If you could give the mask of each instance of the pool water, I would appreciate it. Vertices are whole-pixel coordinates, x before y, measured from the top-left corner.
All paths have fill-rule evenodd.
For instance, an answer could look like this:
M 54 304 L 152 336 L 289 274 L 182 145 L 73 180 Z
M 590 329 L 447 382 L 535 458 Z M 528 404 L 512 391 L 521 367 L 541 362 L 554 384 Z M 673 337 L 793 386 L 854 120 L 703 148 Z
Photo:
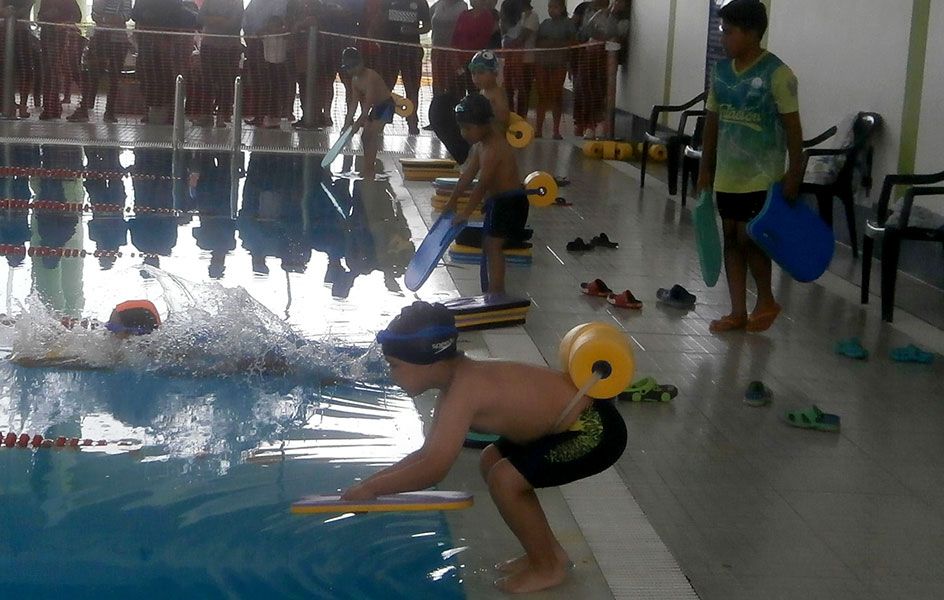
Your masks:
M 149 150 L 111 151 L 16 147 L 4 149 L 8 165 L 113 172 L 132 166 L 136 178 L 48 177 L 41 171 L 3 181 L 10 198 L 90 203 L 92 210 L 77 214 L 45 207 L 0 210 L 0 238 L 7 264 L 0 305 L 6 316 L 0 326 L 0 347 L 19 356 L 40 357 L 54 345 L 58 356 L 78 357 L 85 368 L 27 368 L 5 359 L 0 363 L 0 432 L 107 441 L 105 445 L 79 448 L 0 448 L 0 582 L 6 590 L 35 595 L 171 597 L 462 598 L 458 548 L 441 513 L 292 516 L 290 502 L 310 493 L 334 493 L 418 448 L 423 442 L 422 422 L 411 400 L 390 386 L 371 339 L 409 301 L 397 284 L 413 248 L 411 228 L 390 187 L 305 172 L 296 157 L 250 156 L 232 217 L 228 155 L 189 156 L 187 195 L 181 199 L 168 152 Z M 154 335 L 119 345 L 100 329 L 62 328 L 61 317 L 104 321 L 117 301 L 142 297 L 155 301 L 166 321 Z M 87 256 L 33 255 L 10 249 L 25 247 L 85 249 Z M 114 203 L 134 208 L 131 212 L 103 210 Z

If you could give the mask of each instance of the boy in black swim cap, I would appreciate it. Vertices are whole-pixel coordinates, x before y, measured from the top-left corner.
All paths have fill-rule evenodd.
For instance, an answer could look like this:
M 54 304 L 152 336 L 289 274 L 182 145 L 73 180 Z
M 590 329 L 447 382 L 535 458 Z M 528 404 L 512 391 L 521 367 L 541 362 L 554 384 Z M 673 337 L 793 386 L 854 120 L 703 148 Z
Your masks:
M 476 176 L 479 180 L 472 189 L 466 207 L 453 217 L 456 222 L 467 221 L 482 201 L 486 198 L 483 231 L 481 278 L 483 294 L 505 294 L 505 260 L 503 249 L 507 241 L 523 240 L 529 211 L 529 199 L 522 185 L 515 156 L 503 133 L 493 127 L 494 114 L 492 105 L 482 94 L 472 93 L 462 99 L 456 107 L 455 114 L 462 135 L 472 146 L 462 173 L 443 212 L 456 211 L 459 197 L 463 197 Z
M 391 95 L 391 90 L 377 72 L 366 67 L 360 52 L 354 46 L 343 49 L 341 61 L 341 71 L 351 78 L 351 91 L 347 100 L 347 114 L 344 127 L 362 128 L 361 139 L 364 150 L 364 165 L 361 173 L 366 180 L 374 180 L 376 159 L 380 143 L 380 137 L 386 124 L 392 123 L 395 110 L 395 104 Z M 354 116 L 359 103 L 361 110 L 359 118 L 355 121 Z
M 579 392 L 566 374 L 555 370 L 521 363 L 473 360 L 458 351 L 454 318 L 443 305 L 418 302 L 404 309 L 378 337 L 395 383 L 413 396 L 431 389 L 440 390 L 432 426 L 421 449 L 343 492 L 342 500 L 369 500 L 381 495 L 426 489 L 443 479 L 459 455 L 468 431 L 499 434 L 501 439 L 483 450 L 479 466 L 496 506 L 525 549 L 525 556 L 498 565 L 507 575 L 495 583 L 500 589 L 510 592 L 531 592 L 562 584 L 568 571 L 569 557 L 552 532 L 534 490 L 543 487 L 555 487 L 601 472 L 617 461 L 626 446 L 626 427 L 612 401 L 594 401 L 585 395 L 568 411 L 568 406 Z

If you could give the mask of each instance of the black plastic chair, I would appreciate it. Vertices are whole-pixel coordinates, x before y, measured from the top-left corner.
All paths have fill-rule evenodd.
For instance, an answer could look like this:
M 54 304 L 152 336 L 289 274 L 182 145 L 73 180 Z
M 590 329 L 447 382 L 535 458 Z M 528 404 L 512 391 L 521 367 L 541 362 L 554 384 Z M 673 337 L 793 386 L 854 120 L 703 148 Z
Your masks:
M 682 200 L 681 204 L 685 206 L 689 180 L 694 188 L 697 184 L 697 180 L 702 154 L 701 144 L 704 124 L 704 116 L 699 116 L 691 142 L 684 147 L 682 162 Z M 817 145 L 834 136 L 839 131 L 835 125 L 809 140 L 803 140 L 803 147 L 807 148 Z M 691 111 L 695 113 L 705 111 Z
M 640 187 L 644 187 L 647 167 L 649 148 L 655 144 L 661 144 L 666 146 L 668 157 L 668 186 L 670 195 L 675 195 L 677 188 L 678 167 L 682 149 L 690 141 L 690 137 L 684 133 L 684 129 L 680 128 L 676 133 L 657 135 L 659 118 L 663 113 L 678 112 L 686 111 L 699 103 L 703 103 L 707 97 L 707 90 L 681 105 L 655 105 L 652 110 L 643 143 L 643 150 L 641 158 L 641 167 Z
M 882 124 L 882 117 L 876 113 L 859 112 L 852 125 L 853 138 L 850 145 L 836 149 L 810 149 L 805 153 L 807 158 L 819 156 L 845 156 L 845 162 L 833 181 L 824 184 L 802 183 L 800 193 L 816 195 L 820 217 L 830 226 L 833 227 L 833 198 L 839 198 L 844 207 L 853 255 L 856 259 L 859 254 L 854 212 L 855 202 L 853 182 L 856 170 L 861 158 L 863 163 L 861 184 L 868 196 L 872 188 L 873 138 L 875 133 Z
M 944 182 L 944 171 L 933 174 L 913 175 L 893 174 L 885 177 L 874 220 L 868 219 L 863 240 L 863 255 L 861 297 L 861 304 L 868 304 L 872 258 L 875 241 L 880 241 L 882 250 L 881 264 L 881 309 L 883 322 L 893 322 L 894 300 L 901 243 L 906 240 L 944 243 L 944 230 L 908 226 L 915 196 L 944 196 L 944 187 L 922 187 Z M 900 214 L 895 222 L 889 223 L 889 204 L 892 192 L 896 186 L 911 186 L 906 190 Z

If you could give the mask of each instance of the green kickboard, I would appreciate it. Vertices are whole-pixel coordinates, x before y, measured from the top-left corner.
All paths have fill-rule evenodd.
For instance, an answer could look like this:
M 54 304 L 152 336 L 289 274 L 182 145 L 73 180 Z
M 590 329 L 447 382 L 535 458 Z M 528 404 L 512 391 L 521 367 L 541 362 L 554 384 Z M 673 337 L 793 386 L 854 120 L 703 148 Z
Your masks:
M 723 251 L 718 228 L 717 215 L 712 190 L 705 190 L 700 194 L 693 211 L 693 218 L 695 229 L 696 244 L 703 280 L 708 287 L 715 286 L 720 276 L 723 259 Z

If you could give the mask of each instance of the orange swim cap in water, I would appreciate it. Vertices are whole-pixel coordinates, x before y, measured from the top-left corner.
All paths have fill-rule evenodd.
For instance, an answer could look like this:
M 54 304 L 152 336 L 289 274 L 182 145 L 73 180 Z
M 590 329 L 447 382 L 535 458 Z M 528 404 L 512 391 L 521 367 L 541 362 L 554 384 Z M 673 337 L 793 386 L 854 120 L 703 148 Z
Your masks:
M 145 335 L 151 333 L 160 326 L 161 322 L 160 316 L 154 304 L 148 300 L 130 300 L 118 304 L 113 310 L 108 321 L 105 326 L 110 331 L 114 333 L 127 333 L 131 335 Z

